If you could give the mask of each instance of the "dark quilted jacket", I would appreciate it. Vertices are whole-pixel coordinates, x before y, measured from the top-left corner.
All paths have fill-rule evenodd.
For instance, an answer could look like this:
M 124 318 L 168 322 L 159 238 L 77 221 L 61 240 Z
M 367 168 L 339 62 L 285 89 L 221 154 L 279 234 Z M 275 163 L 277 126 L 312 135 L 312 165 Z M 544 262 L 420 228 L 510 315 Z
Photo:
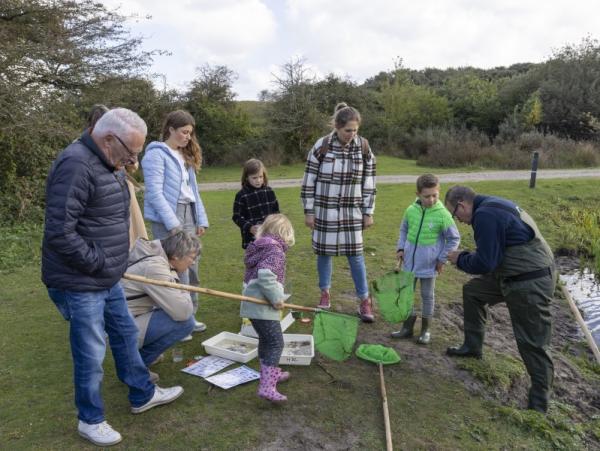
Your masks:
M 75 291 L 98 291 L 110 288 L 119 281 L 127 266 L 129 243 L 129 192 L 126 185 L 124 171 L 115 171 L 87 132 L 61 152 L 51 167 L 46 186 L 46 211 L 44 237 L 42 248 L 42 280 L 47 287 Z

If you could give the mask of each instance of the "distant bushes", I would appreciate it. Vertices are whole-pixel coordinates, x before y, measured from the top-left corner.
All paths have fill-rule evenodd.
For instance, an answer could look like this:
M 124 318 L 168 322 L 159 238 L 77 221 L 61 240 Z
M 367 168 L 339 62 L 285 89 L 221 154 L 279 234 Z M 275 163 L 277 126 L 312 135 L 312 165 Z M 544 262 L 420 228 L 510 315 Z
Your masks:
M 526 132 L 518 135 L 514 141 L 504 141 L 499 139 L 492 143 L 485 134 L 473 130 L 461 129 L 431 129 L 416 133 L 407 141 L 405 151 L 406 155 L 417 159 L 417 165 L 439 167 L 460 167 L 469 166 L 504 169 L 525 169 L 530 167 L 533 151 L 539 151 L 539 168 L 565 168 L 600 166 L 600 144 L 589 141 L 576 141 L 536 132 Z

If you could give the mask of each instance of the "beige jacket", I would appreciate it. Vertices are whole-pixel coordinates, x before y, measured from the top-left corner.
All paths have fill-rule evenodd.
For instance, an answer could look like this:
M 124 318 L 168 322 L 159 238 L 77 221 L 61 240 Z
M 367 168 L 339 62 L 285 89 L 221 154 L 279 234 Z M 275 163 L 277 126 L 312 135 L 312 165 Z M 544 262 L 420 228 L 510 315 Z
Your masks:
M 135 321 L 139 331 L 138 342 L 140 348 L 143 344 L 146 332 L 153 310 L 161 309 L 176 321 L 186 321 L 193 313 L 193 306 L 190 296 L 187 291 L 147 284 L 122 278 L 121 282 L 127 298 L 128 308 Z M 147 278 L 179 283 L 178 275 L 170 266 L 166 255 L 163 250 L 159 240 L 149 241 L 142 239 L 138 239 L 129 255 L 127 273 L 139 275 Z
M 134 246 L 137 239 L 142 238 L 148 239 L 148 236 L 143 217 L 137 198 L 134 184 L 127 178 L 127 185 L 129 189 L 130 197 L 130 224 L 129 231 L 130 251 Z

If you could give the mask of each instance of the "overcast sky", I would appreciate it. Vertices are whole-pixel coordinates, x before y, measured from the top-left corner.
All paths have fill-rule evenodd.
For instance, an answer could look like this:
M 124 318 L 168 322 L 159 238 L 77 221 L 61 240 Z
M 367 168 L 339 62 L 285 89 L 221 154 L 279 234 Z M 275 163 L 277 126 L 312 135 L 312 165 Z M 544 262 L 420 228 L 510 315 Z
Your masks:
M 238 74 L 234 89 L 240 100 L 256 100 L 261 89 L 271 89 L 272 74 L 278 72 L 281 65 L 293 58 L 302 57 L 317 76 L 333 73 L 348 77 L 359 83 L 383 70 L 391 70 L 397 57 L 403 58 L 404 66 L 409 68 L 474 66 L 484 68 L 508 65 L 519 62 L 541 62 L 565 44 L 577 44 L 587 35 L 597 38 L 600 31 L 600 0 L 366 0 L 325 1 L 316 0 L 103 0 L 108 7 L 119 7 L 123 14 L 135 13 L 153 18 L 130 23 L 133 34 L 145 36 L 144 49 L 167 49 L 172 55 L 156 58 L 151 71 L 165 74 L 168 87 L 185 88 L 195 75 L 195 68 L 204 64 L 225 65 Z M 163 80 L 156 78 L 157 86 L 162 87 Z

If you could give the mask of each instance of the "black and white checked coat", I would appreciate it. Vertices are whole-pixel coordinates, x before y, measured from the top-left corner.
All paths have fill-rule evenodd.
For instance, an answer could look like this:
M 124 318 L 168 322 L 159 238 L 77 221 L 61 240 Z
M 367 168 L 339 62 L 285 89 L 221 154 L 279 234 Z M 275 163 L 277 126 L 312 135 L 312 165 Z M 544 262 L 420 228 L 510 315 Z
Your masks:
M 274 192 L 269 186 L 263 186 L 260 188 L 244 185 L 242 189 L 236 194 L 233 207 L 233 214 L 232 219 L 240 229 L 242 240 L 242 248 L 246 249 L 249 243 L 255 240 L 250 231 L 251 227 L 262 223 L 267 216 L 271 214 L 279 213 L 279 205 Z
M 369 148 L 364 158 L 361 148 L 363 141 L 358 135 L 343 148 L 334 130 L 329 136 L 329 144 L 327 152 L 319 159 L 319 153 L 324 137 L 320 138 L 309 152 L 302 184 L 301 195 L 305 214 L 315 214 L 315 225 L 312 236 L 312 247 L 317 255 L 360 255 L 363 251 L 363 215 L 372 215 L 374 211 L 376 191 L 375 181 L 376 167 L 375 157 Z

